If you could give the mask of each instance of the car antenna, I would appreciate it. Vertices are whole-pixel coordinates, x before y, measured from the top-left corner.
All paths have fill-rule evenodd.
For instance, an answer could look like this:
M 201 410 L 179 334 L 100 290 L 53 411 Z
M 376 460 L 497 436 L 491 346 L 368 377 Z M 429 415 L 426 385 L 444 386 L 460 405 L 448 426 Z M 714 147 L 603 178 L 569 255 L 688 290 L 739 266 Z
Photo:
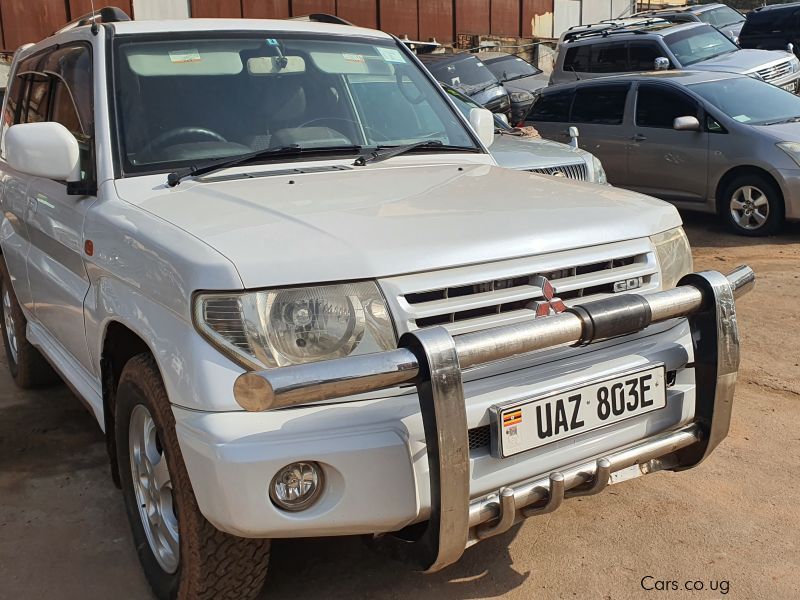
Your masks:
M 92 21 L 91 30 L 92 34 L 96 36 L 99 32 L 99 28 L 96 21 L 96 12 L 94 6 L 94 0 L 90 0 L 90 5 L 92 16 Z
M 574 65 L 570 65 L 570 70 L 572 71 L 576 78 L 576 81 L 580 81 L 581 79 L 577 73 L 574 67 Z

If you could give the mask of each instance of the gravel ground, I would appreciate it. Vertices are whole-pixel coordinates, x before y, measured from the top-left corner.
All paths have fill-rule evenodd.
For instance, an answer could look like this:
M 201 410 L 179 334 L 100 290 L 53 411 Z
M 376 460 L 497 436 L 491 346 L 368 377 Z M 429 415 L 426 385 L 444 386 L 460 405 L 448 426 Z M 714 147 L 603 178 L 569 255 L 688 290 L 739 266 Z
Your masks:
M 627 482 L 593 498 L 570 500 L 556 513 L 528 521 L 507 534 L 468 550 L 460 563 L 432 576 L 419 575 L 372 553 L 357 538 L 280 541 L 273 545 L 273 565 L 264 597 L 425 599 L 522 598 L 733 598 L 769 600 L 800 597 L 800 511 L 796 510 L 800 486 L 795 475 L 800 465 L 800 331 L 800 226 L 792 226 L 779 237 L 755 241 L 725 234 L 711 216 L 685 216 L 698 269 L 726 270 L 744 262 L 752 265 L 759 277 L 757 289 L 739 304 L 744 356 L 730 436 L 700 468 L 680 474 L 664 473 Z M 80 402 L 63 387 L 36 393 L 18 391 L 12 384 L 4 364 L 0 367 L 0 598 L 151 598 L 134 552 L 119 493 L 110 480 L 101 433 Z M 644 590 L 642 584 L 658 588 L 657 581 L 675 581 L 679 591 Z M 685 592 L 685 584 L 702 589 Z

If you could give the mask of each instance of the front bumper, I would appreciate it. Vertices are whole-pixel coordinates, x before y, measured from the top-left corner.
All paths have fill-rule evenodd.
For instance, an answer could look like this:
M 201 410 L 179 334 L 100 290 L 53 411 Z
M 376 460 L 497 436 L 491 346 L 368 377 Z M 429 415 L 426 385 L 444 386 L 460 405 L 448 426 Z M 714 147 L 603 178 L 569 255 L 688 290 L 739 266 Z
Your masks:
M 405 335 L 397 351 L 246 374 L 237 381 L 235 395 L 244 408 L 266 410 L 260 414 L 234 413 L 211 415 L 175 409 L 178 435 L 201 510 L 218 527 L 243 536 L 286 537 L 388 532 L 427 518 L 425 533 L 412 543 L 390 535 L 377 536 L 374 544 L 427 570 L 437 570 L 457 560 L 467 545 L 506 530 L 519 519 L 555 510 L 566 496 L 598 493 L 615 471 L 636 465 L 643 471 L 688 468 L 703 460 L 727 433 L 738 360 L 738 332 L 735 318 L 734 291 L 749 288 L 753 272 L 744 267 L 728 278 L 715 273 L 690 276 L 682 287 L 645 298 L 629 294 L 588 304 L 573 312 L 453 338 L 439 327 Z M 504 462 L 468 451 L 467 428 L 477 424 L 474 413 L 487 412 L 481 401 L 481 381 L 463 384 L 460 370 L 563 343 L 584 343 L 634 333 L 653 323 L 689 316 L 679 342 L 656 336 L 670 350 L 659 349 L 657 340 L 637 344 L 631 357 L 631 346 L 621 342 L 618 357 L 610 350 L 582 355 L 585 361 L 607 361 L 609 365 L 589 365 L 584 368 L 603 368 L 633 360 L 647 361 L 659 350 L 669 369 L 693 362 L 692 374 L 668 401 L 667 423 L 639 417 Z M 324 455 L 328 491 L 314 507 L 300 513 L 285 513 L 272 506 L 266 493 L 269 480 L 279 467 L 297 460 L 318 460 Z M 324 404 L 326 399 L 392 387 L 405 383 L 415 384 L 418 394 L 343 404 Z M 537 378 L 518 374 L 517 393 Z M 560 363 L 558 368 L 576 374 L 582 367 Z M 251 422 L 243 431 L 243 419 Z M 295 405 L 303 408 L 277 410 Z
M 776 169 L 773 173 L 781 188 L 784 201 L 787 219 L 794 220 L 800 220 L 800 169 Z

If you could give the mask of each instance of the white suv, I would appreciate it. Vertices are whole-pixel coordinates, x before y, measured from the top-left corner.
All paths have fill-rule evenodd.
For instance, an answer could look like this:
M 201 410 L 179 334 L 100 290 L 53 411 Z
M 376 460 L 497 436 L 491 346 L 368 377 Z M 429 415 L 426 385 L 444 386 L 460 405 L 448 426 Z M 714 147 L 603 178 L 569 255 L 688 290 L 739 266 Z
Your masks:
M 385 33 L 351 27 L 296 21 L 219 20 L 134 23 L 106 10 L 103 23 L 79 23 L 17 54 L 4 109 L 0 166 L 3 334 L 9 366 L 20 387 L 42 386 L 63 377 L 94 414 L 106 434 L 114 479 L 120 485 L 143 568 L 158 598 L 251 598 L 258 594 L 266 574 L 270 538 L 366 534 L 377 548 L 431 572 L 457 560 L 467 545 L 505 531 L 520 519 L 555 510 L 565 497 L 598 493 L 608 484 L 660 469 L 684 469 L 698 464 L 726 436 L 739 357 L 734 297 L 752 285 L 752 271 L 692 274 L 691 254 L 676 209 L 660 201 L 613 188 L 500 169 L 485 148 L 494 139 L 491 113 L 477 108 L 465 119 L 402 43 Z

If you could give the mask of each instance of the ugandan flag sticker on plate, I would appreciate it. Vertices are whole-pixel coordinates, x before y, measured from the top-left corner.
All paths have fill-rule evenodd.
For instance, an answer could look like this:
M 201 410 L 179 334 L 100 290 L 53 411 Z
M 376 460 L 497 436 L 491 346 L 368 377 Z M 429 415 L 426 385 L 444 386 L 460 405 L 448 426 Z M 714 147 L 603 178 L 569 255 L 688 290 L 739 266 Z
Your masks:
M 509 427 L 518 424 L 522 422 L 522 409 L 516 409 L 510 411 L 503 414 L 503 427 Z

